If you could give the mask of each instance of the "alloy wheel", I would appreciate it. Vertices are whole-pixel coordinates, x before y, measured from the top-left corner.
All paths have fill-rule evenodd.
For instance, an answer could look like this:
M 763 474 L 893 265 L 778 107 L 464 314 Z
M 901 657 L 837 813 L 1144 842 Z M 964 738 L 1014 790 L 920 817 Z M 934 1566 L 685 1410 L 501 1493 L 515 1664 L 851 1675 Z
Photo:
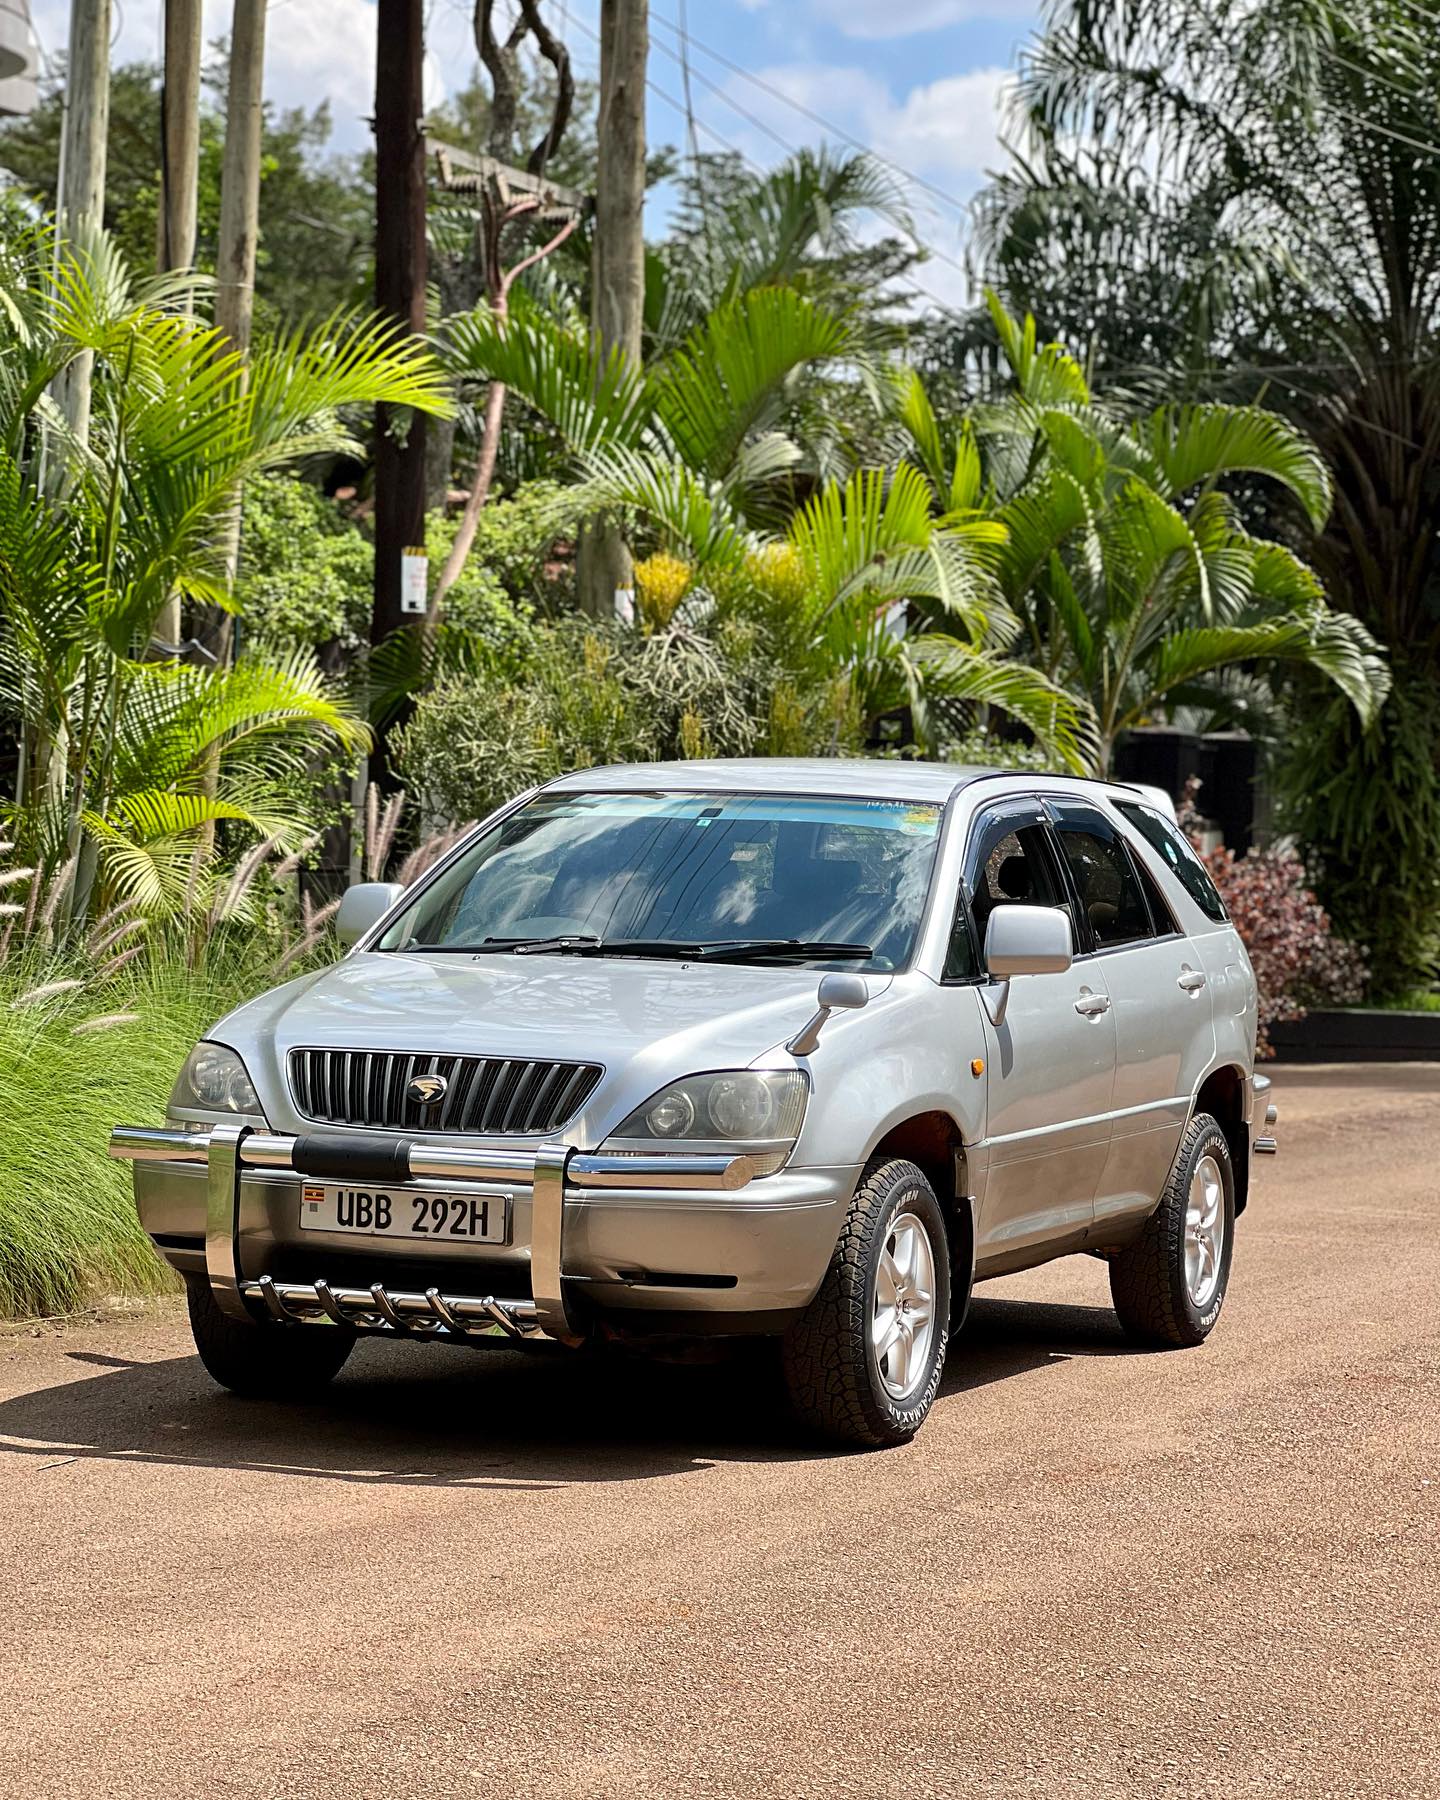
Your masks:
M 880 1383 L 892 1400 L 902 1401 L 919 1385 L 929 1364 L 935 1329 L 935 1254 L 929 1233 L 919 1216 L 902 1210 L 891 1223 L 877 1270 L 871 1326 L 871 1346 Z
M 1223 1177 L 1216 1159 L 1207 1154 L 1200 1159 L 1191 1178 L 1185 1220 L 1184 1234 L 1186 1283 L 1191 1301 L 1197 1310 L 1203 1312 L 1214 1297 L 1220 1282 L 1226 1230 Z

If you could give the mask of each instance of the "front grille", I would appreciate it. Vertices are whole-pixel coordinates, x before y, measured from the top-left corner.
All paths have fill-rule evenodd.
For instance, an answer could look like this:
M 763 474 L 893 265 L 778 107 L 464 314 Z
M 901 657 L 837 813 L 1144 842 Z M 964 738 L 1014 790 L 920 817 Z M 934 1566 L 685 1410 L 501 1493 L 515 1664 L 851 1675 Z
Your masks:
M 472 1134 L 551 1133 L 568 1122 L 593 1092 L 603 1070 L 597 1065 L 554 1061 L 299 1048 L 289 1054 L 291 1090 L 299 1113 L 314 1121 L 340 1125 Z M 441 1101 L 424 1106 L 408 1095 L 409 1082 L 423 1073 L 442 1075 L 449 1084 Z

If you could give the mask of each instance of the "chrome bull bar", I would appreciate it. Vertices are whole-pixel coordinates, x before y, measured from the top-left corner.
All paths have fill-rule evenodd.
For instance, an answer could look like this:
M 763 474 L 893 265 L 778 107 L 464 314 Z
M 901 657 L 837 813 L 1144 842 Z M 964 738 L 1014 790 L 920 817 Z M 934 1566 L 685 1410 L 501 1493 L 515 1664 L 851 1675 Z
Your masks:
M 204 1164 L 207 1171 L 205 1254 L 207 1276 L 219 1307 L 233 1317 L 253 1319 L 260 1308 L 274 1321 L 332 1320 L 367 1330 L 470 1338 L 498 1328 L 514 1338 L 576 1339 L 584 1330 L 568 1299 L 565 1260 L 566 1188 L 669 1187 L 734 1191 L 750 1181 L 755 1162 L 748 1155 L 614 1155 L 581 1153 L 566 1145 L 545 1143 L 524 1149 L 438 1145 L 357 1133 L 281 1136 L 240 1123 L 223 1122 L 201 1132 L 117 1126 L 111 1133 L 109 1154 L 121 1160 Z M 422 1292 L 333 1286 L 327 1281 L 299 1282 L 247 1277 L 242 1270 L 239 1234 L 242 1176 L 248 1171 L 289 1170 L 331 1180 L 433 1180 L 520 1184 L 531 1188 L 530 1299 L 444 1294 L 432 1286 Z
M 533 1301 L 443 1294 L 433 1286 L 423 1291 L 388 1290 L 378 1282 L 367 1288 L 334 1287 L 322 1278 L 312 1282 L 277 1281 L 267 1274 L 255 1280 L 241 1280 L 238 1290 L 246 1301 L 260 1303 L 276 1322 L 329 1318 L 334 1322 L 364 1330 L 432 1337 L 442 1331 L 459 1339 L 487 1335 L 497 1328 L 512 1338 L 533 1338 L 543 1334 L 538 1309 Z

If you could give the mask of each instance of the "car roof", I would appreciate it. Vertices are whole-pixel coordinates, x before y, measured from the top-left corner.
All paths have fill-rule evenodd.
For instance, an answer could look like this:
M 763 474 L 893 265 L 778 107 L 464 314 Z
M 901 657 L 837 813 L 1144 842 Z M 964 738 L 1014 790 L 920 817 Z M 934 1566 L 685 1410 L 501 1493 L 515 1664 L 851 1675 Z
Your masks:
M 982 766 L 883 758 L 719 758 L 606 766 L 575 771 L 546 784 L 545 792 L 654 791 L 792 793 L 845 797 L 944 802 L 960 789 L 979 782 L 1002 781 L 1023 791 L 1037 787 L 1093 795 L 1097 789 L 1126 788 L 1126 783 L 1099 783 L 1064 774 L 1033 774 Z

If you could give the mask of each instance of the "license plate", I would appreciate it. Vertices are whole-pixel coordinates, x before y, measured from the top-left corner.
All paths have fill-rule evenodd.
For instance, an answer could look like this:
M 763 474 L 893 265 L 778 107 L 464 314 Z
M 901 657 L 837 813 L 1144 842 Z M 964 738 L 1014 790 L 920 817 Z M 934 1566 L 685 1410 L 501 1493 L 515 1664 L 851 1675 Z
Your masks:
M 508 1243 L 510 1194 L 480 1196 L 441 1191 L 391 1190 L 308 1183 L 302 1187 L 299 1224 L 303 1229 L 440 1242 Z

